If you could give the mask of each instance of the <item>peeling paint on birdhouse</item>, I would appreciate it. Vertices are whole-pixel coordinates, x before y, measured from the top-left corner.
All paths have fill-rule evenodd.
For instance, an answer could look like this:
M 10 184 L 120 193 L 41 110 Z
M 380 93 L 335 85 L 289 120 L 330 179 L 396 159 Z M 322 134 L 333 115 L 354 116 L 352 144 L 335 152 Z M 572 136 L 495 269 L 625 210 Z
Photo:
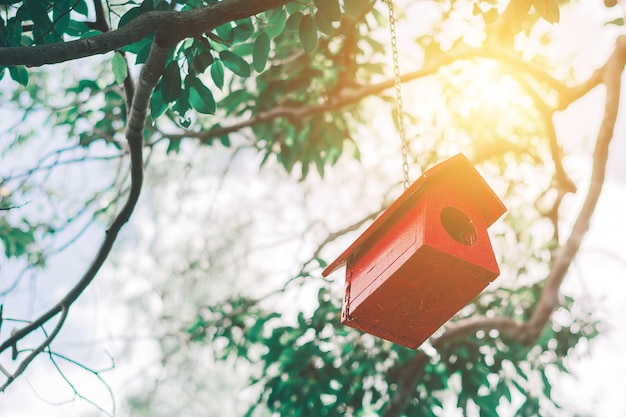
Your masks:
M 465 156 L 458 154 L 427 171 L 400 196 L 358 239 L 322 272 L 326 276 L 346 264 L 346 282 L 342 318 L 344 324 L 413 349 L 418 347 L 441 326 L 484 289 L 500 273 L 486 229 L 505 212 L 506 208 Z

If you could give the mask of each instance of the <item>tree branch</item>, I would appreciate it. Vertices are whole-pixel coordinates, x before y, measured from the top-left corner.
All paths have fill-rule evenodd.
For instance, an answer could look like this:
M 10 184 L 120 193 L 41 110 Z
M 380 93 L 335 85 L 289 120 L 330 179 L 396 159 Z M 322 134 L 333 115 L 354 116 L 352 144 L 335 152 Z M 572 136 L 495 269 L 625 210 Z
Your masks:
M 394 86 L 394 81 L 390 79 L 373 85 L 352 85 L 348 88 L 341 89 L 330 97 L 326 102 L 315 104 L 308 104 L 303 107 L 275 107 L 269 110 L 258 113 L 246 120 L 227 126 L 196 132 L 174 133 L 162 133 L 163 137 L 173 140 L 179 140 L 187 138 L 195 138 L 202 142 L 208 142 L 215 138 L 251 127 L 270 122 L 283 117 L 293 123 L 299 122 L 307 118 L 330 111 L 336 110 L 357 102 L 369 96 L 379 94 Z M 435 59 L 429 60 L 422 69 L 403 74 L 400 81 L 404 83 L 435 74 L 441 68 L 459 60 L 466 60 L 479 58 L 492 59 L 504 65 L 517 75 L 523 73 L 531 76 L 556 91 L 559 95 L 569 99 L 575 91 L 582 91 L 590 87 L 584 86 L 569 88 L 540 67 L 504 50 L 497 50 L 492 47 L 485 47 L 473 48 L 462 46 L 440 55 Z M 541 102 L 548 108 L 543 99 L 537 96 Z M 519 79 L 519 75 L 514 78 Z
M 0 66 L 6 66 L 25 65 L 30 67 L 63 62 L 118 50 L 125 46 L 132 44 L 153 33 L 159 32 L 161 41 L 166 41 L 169 46 L 185 38 L 197 36 L 210 31 L 225 23 L 252 16 L 264 11 L 279 7 L 289 2 L 289 0 L 224 0 L 200 8 L 184 12 L 164 11 L 155 11 L 144 13 L 123 27 L 95 36 L 73 41 L 25 47 L 0 47 Z
M 593 157 L 593 166 L 590 184 L 584 203 L 567 241 L 557 254 L 547 278 L 539 300 L 533 311 L 531 318 L 527 323 L 522 323 L 507 317 L 493 317 L 475 316 L 447 325 L 443 334 L 430 340 L 432 345 L 438 350 L 452 340 L 466 337 L 480 330 L 488 331 L 494 329 L 512 339 L 525 344 L 533 344 L 543 330 L 558 302 L 558 296 L 560 287 L 589 227 L 591 217 L 596 207 L 604 183 L 609 144 L 612 139 L 619 106 L 621 78 L 626 62 L 626 36 L 622 36 L 617 40 L 615 49 L 601 71 L 584 84 L 586 88 L 594 83 L 597 77 L 607 88 L 604 117 L 599 130 Z M 415 393 L 416 386 L 427 362 L 422 352 L 418 352 L 406 367 L 408 375 L 401 382 L 395 395 L 390 402 L 384 416 L 389 417 L 399 416 Z
M 5 382 L 0 387 L 0 392 L 4 392 L 7 387 L 24 372 L 30 363 L 47 347 L 48 347 L 57 335 L 64 323 L 68 312 L 68 306 L 62 305 L 60 310 L 61 316 L 58 321 L 53 330 L 37 348 L 33 349 L 27 357 L 23 360 L 20 363 L 16 370 L 8 376 Z M 13 349 L 17 341 L 11 345 Z
M 123 225 L 129 220 L 140 195 L 143 179 L 143 133 L 149 100 L 152 91 L 163 71 L 170 49 L 160 47 L 155 37 L 148 59 L 141 72 L 133 101 L 126 132 L 127 141 L 129 145 L 131 161 L 131 184 L 127 201 L 110 226 L 102 243 L 93 261 L 76 285 L 55 305 L 32 322 L 22 328 L 15 331 L 0 346 L 0 353 L 8 349 L 14 349 L 19 341 L 46 323 L 58 314 L 62 313 L 61 319 L 50 336 L 19 365 L 16 372 L 0 387 L 0 393 L 7 388 L 26 368 L 31 361 L 49 345 L 57 334 L 70 307 L 92 281 L 106 260 Z

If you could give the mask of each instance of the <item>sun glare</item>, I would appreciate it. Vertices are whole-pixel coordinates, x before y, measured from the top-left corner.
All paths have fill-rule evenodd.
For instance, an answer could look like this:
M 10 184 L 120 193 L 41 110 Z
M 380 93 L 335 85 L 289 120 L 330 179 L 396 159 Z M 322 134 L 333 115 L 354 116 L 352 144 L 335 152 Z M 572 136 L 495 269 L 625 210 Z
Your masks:
M 495 141 L 518 142 L 524 137 L 532 136 L 538 127 L 538 123 L 532 100 L 512 75 L 504 73 L 495 62 L 486 60 L 477 62 L 460 62 L 445 69 L 440 73 L 451 123 L 461 136 L 481 147 Z
M 512 76 L 501 72 L 496 63 L 488 61 L 478 63 L 464 62 L 452 69 L 453 73 L 448 76 L 447 82 L 459 88 L 459 93 L 464 103 L 460 109 L 464 117 L 473 111 L 479 109 L 486 111 L 501 111 L 511 107 L 524 107 L 528 108 L 532 107 L 532 102 Z

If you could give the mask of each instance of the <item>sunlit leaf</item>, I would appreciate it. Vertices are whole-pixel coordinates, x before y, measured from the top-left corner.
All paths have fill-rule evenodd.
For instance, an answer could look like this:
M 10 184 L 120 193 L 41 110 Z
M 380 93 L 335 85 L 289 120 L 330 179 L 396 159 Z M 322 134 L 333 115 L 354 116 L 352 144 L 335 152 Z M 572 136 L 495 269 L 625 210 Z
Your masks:
M 558 3 L 554 0 L 534 0 L 533 5 L 539 15 L 547 21 L 551 23 L 557 23 L 560 18 L 560 12 Z
M 624 24 L 624 19 L 623 17 L 619 17 L 619 18 L 614 19 L 605 23 L 605 25 L 612 25 L 623 26 Z
M 315 14 L 315 21 L 318 28 L 321 32 L 331 37 L 334 32 L 334 28 L 330 19 L 329 19 L 323 14 L 318 10 Z
M 370 0 L 344 0 L 344 9 L 346 14 L 351 17 L 355 18 L 359 16 L 366 11 L 370 4 Z
M 341 18 L 341 12 L 338 0 L 314 0 L 314 5 L 318 8 L 320 13 L 325 16 L 328 20 L 333 21 L 339 21 Z
M 121 53 L 117 52 L 113 55 L 112 64 L 112 69 L 115 79 L 116 83 L 123 83 L 127 75 L 127 65 L 125 60 Z
M 265 31 L 270 38 L 274 38 L 281 34 L 285 27 L 287 16 L 284 7 L 279 7 L 281 8 L 274 9 L 269 17 Z

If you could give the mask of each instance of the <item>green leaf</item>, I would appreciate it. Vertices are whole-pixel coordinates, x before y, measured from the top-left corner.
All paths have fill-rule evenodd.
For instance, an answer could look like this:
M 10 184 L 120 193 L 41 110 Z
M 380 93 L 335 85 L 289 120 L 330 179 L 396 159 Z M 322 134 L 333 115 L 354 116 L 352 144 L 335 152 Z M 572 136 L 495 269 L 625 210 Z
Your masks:
M 182 117 L 178 119 L 178 123 L 183 127 L 188 129 L 191 124 L 191 119 L 187 118 L 182 118 Z
M 281 34 L 284 30 L 287 18 L 286 12 L 283 6 L 282 7 L 272 10 L 271 14 L 268 20 L 265 32 L 267 33 L 270 38 L 274 38 Z
M 207 114 L 214 114 L 216 109 L 216 104 L 212 93 L 199 79 L 193 78 L 189 81 L 190 77 L 186 77 L 189 85 L 189 102 L 194 109 L 200 113 Z
M 115 52 L 114 56 L 112 60 L 112 70 L 114 74 L 116 83 L 123 83 L 127 75 L 127 65 L 125 60 L 121 53 Z
M 53 24 L 48 14 L 47 4 L 37 1 L 27 1 L 22 4 L 33 23 L 33 35 L 37 44 L 48 43 L 52 43 L 61 40 L 60 36 L 53 29 Z
M 254 42 L 248 42 L 246 43 L 241 43 L 236 45 L 231 48 L 230 47 L 230 51 L 239 56 L 243 57 L 252 55 L 254 47 Z
M 216 28 L 216 32 L 219 37 L 227 44 L 229 44 L 233 42 L 235 34 L 231 22 L 222 25 Z
M 73 8 L 73 11 L 86 17 L 87 17 L 89 12 L 88 7 L 85 0 L 78 0 L 75 4 Z
M 543 391 L 547 398 L 551 398 L 551 384 L 545 372 L 545 368 L 540 371 L 541 378 L 542 376 L 543 386 Z
M 79 37 L 82 39 L 100 35 L 102 34 L 102 32 L 98 30 L 89 30 L 85 32 Z
M 192 61 L 192 65 L 193 69 L 196 73 L 203 73 L 207 68 L 213 64 L 214 59 L 211 53 L 204 50 L 197 53 L 194 57 Z
M 622 17 L 618 17 L 620 18 L 617 18 L 605 23 L 605 25 L 612 25 L 623 26 L 624 24 L 624 18 Z
M 243 19 L 235 22 L 236 24 L 234 31 L 234 42 L 243 42 L 251 37 L 254 32 L 254 27 L 250 18 L 246 18 L 248 19 Z
M 23 255 L 28 255 L 30 245 L 35 244 L 34 229 L 31 225 L 25 224 L 27 230 L 18 227 L 14 227 L 5 220 L 7 219 L 2 219 L 0 222 L 0 242 L 4 247 L 4 251 L 7 258 L 25 256 Z
M 314 50 L 317 45 L 318 40 L 317 33 L 317 26 L 314 19 L 311 15 L 304 15 L 300 23 L 299 39 L 305 53 L 309 54 Z
M 59 35 L 66 33 L 70 23 L 70 13 L 72 5 L 69 0 L 57 0 L 53 9 L 53 14 L 54 32 Z M 76 2 L 74 0 L 72 3 Z
M 559 22 L 560 18 L 560 12 L 558 3 L 554 0 L 534 0 L 533 4 L 536 10 L 542 18 L 551 23 L 555 23 Z
M 141 13 L 141 8 L 139 7 L 135 7 L 130 9 L 120 18 L 118 25 L 118 28 L 120 28 L 127 24 L 131 21 L 138 17 Z
M 250 66 L 244 59 L 230 51 L 225 50 L 220 52 L 220 58 L 224 65 L 230 70 L 237 75 L 244 77 L 250 77 Z
M 216 86 L 220 89 L 222 89 L 224 84 L 224 70 L 223 65 L 220 60 L 216 60 L 212 65 L 210 71 L 212 79 Z
M 181 141 L 179 140 L 169 140 L 168 147 L 166 151 L 167 154 L 172 153 L 172 152 L 178 154 L 180 150 Z
M 314 5 L 318 8 L 319 12 L 332 22 L 333 21 L 339 21 L 341 18 L 341 12 L 338 0 L 314 0 Z M 347 0 L 352 1 L 354 0 Z
M 286 23 L 286 29 L 289 31 L 299 31 L 301 22 L 304 15 L 302 12 L 298 11 L 289 16 Z
M 167 103 L 171 102 L 175 100 L 180 96 L 181 90 L 181 80 L 180 71 L 178 65 L 175 61 L 170 61 L 167 65 L 164 71 L 162 80 L 161 81 L 161 89 L 163 100 Z
M 240 107 L 243 105 L 247 105 L 251 100 L 254 100 L 254 96 L 251 95 L 248 91 L 244 89 L 233 91 L 222 100 L 222 104 L 229 114 L 234 113 L 237 109 L 241 110 L 237 113 L 241 114 L 242 111 Z
M 145 63 L 147 59 L 150 50 L 152 41 L 151 36 L 141 39 L 141 40 L 121 48 L 122 51 L 132 53 L 136 55 L 135 64 Z
M 89 30 L 88 25 L 87 27 L 86 23 L 72 20 L 68 28 L 66 33 L 71 36 L 74 37 L 82 37 L 83 33 L 88 32 Z
M 344 8 L 345 12 L 348 16 L 352 18 L 356 18 L 360 16 L 368 8 L 370 4 L 370 0 L 346 0 L 344 3 Z
M 256 71 L 260 73 L 264 70 L 266 65 L 269 54 L 270 48 L 270 39 L 266 32 L 261 32 L 255 41 L 253 52 L 253 65 Z
M 25 66 L 11 66 L 13 67 L 9 67 L 9 70 L 11 78 L 15 81 L 24 86 L 27 86 L 29 79 L 28 71 L 27 70 Z
M 161 91 L 161 85 L 159 84 L 152 94 L 150 101 L 150 113 L 153 120 L 155 120 L 163 114 L 167 110 L 168 105 L 163 99 Z
M 6 26 L 6 38 L 7 46 L 19 46 L 21 42 L 22 34 L 22 22 L 14 17 L 9 19 L 8 20 Z
M 334 28 L 330 19 L 329 19 L 323 14 L 318 10 L 315 14 L 315 21 L 319 30 L 323 33 L 329 36 L 332 36 L 334 32 Z

